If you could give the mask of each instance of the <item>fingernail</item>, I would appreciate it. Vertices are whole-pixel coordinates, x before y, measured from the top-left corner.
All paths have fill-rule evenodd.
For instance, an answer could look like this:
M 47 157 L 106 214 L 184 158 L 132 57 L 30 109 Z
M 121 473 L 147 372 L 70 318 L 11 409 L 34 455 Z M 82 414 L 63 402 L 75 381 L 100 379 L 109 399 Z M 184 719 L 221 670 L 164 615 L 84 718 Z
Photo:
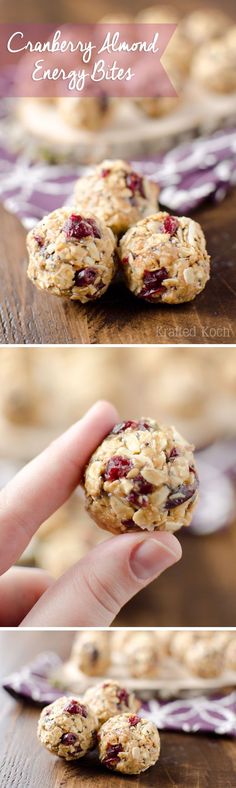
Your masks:
M 179 544 L 176 539 L 176 546 L 173 546 L 173 550 L 171 550 L 165 546 L 162 542 L 152 538 L 149 538 L 139 544 L 131 554 L 130 559 L 130 565 L 133 573 L 140 579 L 147 579 L 156 576 L 179 560 L 181 553 L 181 549 Z

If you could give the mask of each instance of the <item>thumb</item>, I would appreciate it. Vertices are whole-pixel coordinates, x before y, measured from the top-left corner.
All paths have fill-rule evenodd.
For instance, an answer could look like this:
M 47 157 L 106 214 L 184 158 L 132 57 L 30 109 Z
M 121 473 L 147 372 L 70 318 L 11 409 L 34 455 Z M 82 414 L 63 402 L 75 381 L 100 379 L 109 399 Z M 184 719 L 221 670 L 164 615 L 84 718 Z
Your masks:
M 98 546 L 89 553 L 78 563 L 71 568 L 45 592 L 21 624 L 24 626 L 100 627 L 109 626 L 124 604 L 165 570 L 180 559 L 182 553 L 180 544 L 173 534 L 161 532 L 155 532 L 151 534 L 145 533 L 135 533 L 122 535 L 109 539 Z

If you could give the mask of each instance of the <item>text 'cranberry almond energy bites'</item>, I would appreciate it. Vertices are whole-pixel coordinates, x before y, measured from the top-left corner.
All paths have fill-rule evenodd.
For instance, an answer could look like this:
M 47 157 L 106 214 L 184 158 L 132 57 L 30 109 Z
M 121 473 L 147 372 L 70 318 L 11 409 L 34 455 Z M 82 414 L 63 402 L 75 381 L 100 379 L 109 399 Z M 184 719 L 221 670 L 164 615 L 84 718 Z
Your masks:
M 103 221 L 86 213 L 82 215 L 75 209 L 62 207 L 56 210 L 43 218 L 29 233 L 27 237 L 27 245 L 29 256 L 28 276 L 39 289 L 46 290 L 54 294 L 84 303 L 99 298 L 107 289 L 116 271 L 115 238 L 110 228 L 106 227 Z
M 155 724 L 152 721 L 127 713 L 109 719 L 99 730 L 98 737 L 99 756 L 101 763 L 109 769 L 126 774 L 138 774 L 143 772 L 156 763 L 159 757 L 160 751 L 160 740 L 158 731 Z
M 159 188 L 157 184 L 133 171 L 130 164 L 122 160 L 104 160 L 91 173 L 79 179 L 76 184 L 73 200 L 79 211 L 90 212 L 99 218 L 119 236 L 140 219 L 158 210 L 158 204 Z
M 84 485 L 89 513 L 101 528 L 116 533 L 143 530 L 163 530 L 173 532 L 190 523 L 198 495 L 198 478 L 193 455 L 193 447 L 186 442 L 173 427 L 159 426 L 155 420 L 144 418 L 138 421 L 128 421 L 117 424 L 93 454 L 85 470 Z
M 193 300 L 204 288 L 209 277 L 210 260 L 206 250 L 206 244 L 203 232 L 199 224 L 190 218 L 172 216 L 166 212 L 158 212 L 142 220 L 130 228 L 120 241 L 119 250 L 124 278 L 129 289 L 137 296 L 151 302 L 161 302 L 170 304 L 181 303 Z
M 51 752 L 67 760 L 74 760 L 79 759 L 96 746 L 97 738 L 98 721 L 89 706 L 79 699 L 72 698 L 64 696 L 60 698 L 42 710 L 39 720 L 38 727 L 38 737 L 40 742 Z

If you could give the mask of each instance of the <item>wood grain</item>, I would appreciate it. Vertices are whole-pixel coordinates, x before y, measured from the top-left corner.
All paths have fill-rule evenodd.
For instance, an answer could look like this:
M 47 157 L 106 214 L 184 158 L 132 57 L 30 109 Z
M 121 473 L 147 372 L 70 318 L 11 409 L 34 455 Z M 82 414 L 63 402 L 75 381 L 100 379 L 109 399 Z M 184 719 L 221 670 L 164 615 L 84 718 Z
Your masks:
M 111 773 L 97 765 L 97 758 L 95 754 L 76 764 L 67 764 L 46 752 L 37 744 L 36 731 L 39 711 L 26 704 L 18 703 L 7 696 L 4 691 L 0 691 L 1 697 L 0 732 L 0 784 L 5 788 L 73 788 L 80 786 L 103 788 L 139 788 L 153 788 L 158 785 L 162 788 L 234 788 L 236 768 L 236 742 L 230 738 L 167 732 L 161 732 L 161 755 L 159 763 L 149 771 L 139 777 L 122 777 Z M 71 633 L 56 632 L 50 633 L 27 632 L 19 631 L 0 634 L 1 663 L 0 669 L 1 677 L 28 661 L 41 650 L 54 649 L 64 658 L 69 654 L 72 637 Z

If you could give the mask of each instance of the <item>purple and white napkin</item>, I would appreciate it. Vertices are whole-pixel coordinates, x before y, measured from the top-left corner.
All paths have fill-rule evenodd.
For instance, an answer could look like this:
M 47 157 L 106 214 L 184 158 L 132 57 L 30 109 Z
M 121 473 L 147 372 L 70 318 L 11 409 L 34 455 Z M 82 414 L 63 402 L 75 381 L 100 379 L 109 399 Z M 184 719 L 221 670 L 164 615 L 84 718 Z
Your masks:
M 217 132 L 208 137 L 202 137 L 180 145 L 166 153 L 158 155 L 155 160 L 133 161 L 132 165 L 142 174 L 146 175 L 160 184 L 160 203 L 173 213 L 187 215 L 208 199 L 217 203 L 223 199 L 231 187 L 236 184 L 236 129 L 225 129 Z M 87 172 L 89 168 L 82 165 L 54 164 L 31 160 L 26 149 L 17 154 L 10 152 L 1 133 L 1 121 L 0 124 L 0 200 L 8 211 L 16 214 L 28 230 L 43 216 L 67 202 L 76 179 Z

